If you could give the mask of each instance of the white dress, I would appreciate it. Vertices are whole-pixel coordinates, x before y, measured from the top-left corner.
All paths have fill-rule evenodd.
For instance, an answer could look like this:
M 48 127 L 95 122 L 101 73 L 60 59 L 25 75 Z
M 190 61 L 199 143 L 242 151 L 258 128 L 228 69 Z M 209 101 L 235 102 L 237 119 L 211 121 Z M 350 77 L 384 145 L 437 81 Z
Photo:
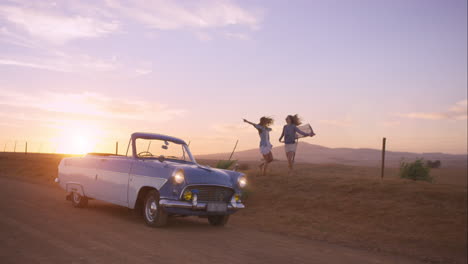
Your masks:
M 273 146 L 272 145 L 270 142 L 269 132 L 273 129 L 256 124 L 255 127 L 261 131 L 259 135 L 261 140 L 260 143 L 260 152 L 262 155 L 266 155 L 270 153 Z

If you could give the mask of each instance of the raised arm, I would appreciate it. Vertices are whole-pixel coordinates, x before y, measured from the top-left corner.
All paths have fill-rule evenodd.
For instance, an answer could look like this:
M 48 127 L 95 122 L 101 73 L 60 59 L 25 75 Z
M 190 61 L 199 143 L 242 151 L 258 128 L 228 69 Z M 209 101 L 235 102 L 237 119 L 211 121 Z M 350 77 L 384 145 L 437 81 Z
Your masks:
M 304 132 L 301 130 L 296 126 L 295 128 L 295 132 L 296 132 L 304 136 L 312 136 L 312 133 L 308 133 Z
M 266 129 L 258 124 L 256 124 L 245 119 L 243 119 L 244 121 L 245 122 L 255 127 L 256 129 L 261 130 Z
M 245 119 L 243 119 L 244 122 L 249 124 L 255 126 L 256 124 Z

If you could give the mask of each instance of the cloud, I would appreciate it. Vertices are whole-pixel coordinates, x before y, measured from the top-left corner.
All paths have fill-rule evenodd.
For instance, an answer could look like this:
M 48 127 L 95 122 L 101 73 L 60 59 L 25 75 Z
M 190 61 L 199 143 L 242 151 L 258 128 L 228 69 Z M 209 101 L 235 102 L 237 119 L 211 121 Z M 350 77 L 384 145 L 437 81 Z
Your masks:
M 82 38 L 96 38 L 114 32 L 119 28 L 119 24 L 115 21 L 104 21 L 97 18 L 78 15 L 69 15 L 54 13 L 36 8 L 21 7 L 15 6 L 0 6 L 0 13 L 4 19 L 25 31 L 31 36 L 36 37 L 54 44 L 63 44 L 71 40 Z
M 125 34 L 125 27 L 136 25 L 144 29 L 143 35 L 147 35 L 155 30 L 186 30 L 202 41 L 208 41 L 219 35 L 234 39 L 248 39 L 249 35 L 239 32 L 243 29 L 255 30 L 259 28 L 263 16 L 260 10 L 248 10 L 231 1 L 223 0 L 174 1 L 158 0 L 153 1 L 133 0 L 129 1 L 117 0 L 96 0 L 91 3 L 75 1 L 8 1 L 0 3 L 0 42 L 28 48 L 29 52 L 13 53 L 0 52 L 0 65 L 7 65 L 62 72 L 75 72 L 90 71 L 105 72 L 121 70 L 135 77 L 151 73 L 152 69 L 138 62 L 128 61 L 121 63 L 117 61 L 83 55 L 84 52 L 73 50 L 73 52 L 56 54 L 57 50 L 66 51 L 66 44 L 74 40 L 98 38 L 119 32 Z M 235 26 L 236 33 L 224 33 L 218 28 L 229 28 Z
M 8 28 L 4 26 L 0 28 L 0 41 L 2 41 L 6 43 L 12 44 L 16 46 L 24 47 L 33 49 L 37 49 L 38 47 L 37 43 L 26 37 L 24 37 L 8 29 Z
M 69 73 L 76 72 L 84 73 L 89 72 L 109 73 L 118 72 L 120 76 L 138 77 L 152 73 L 152 67 L 151 63 L 144 61 L 133 61 L 132 63 L 123 61 L 116 57 L 108 58 L 98 58 L 83 54 L 67 53 L 54 51 L 52 52 L 46 52 L 40 55 L 18 56 L 4 56 L 0 55 L 0 65 L 24 67 L 29 68 Z
M 62 72 L 79 72 L 88 71 L 107 72 L 116 70 L 124 66 L 113 60 L 107 60 L 84 55 L 72 55 L 55 53 L 47 56 L 37 56 L 22 57 L 0 56 L 0 65 L 8 65 L 24 67 L 47 70 Z
M 135 72 L 137 76 L 146 75 L 152 73 L 152 70 L 146 69 L 136 69 Z
M 241 33 L 235 33 L 229 32 L 225 32 L 224 35 L 227 39 L 231 39 L 244 40 L 249 40 L 250 38 L 247 34 Z
M 11 92 L 2 92 L 0 95 L 0 106 L 5 106 L 15 108 L 11 113 L 4 113 L 4 115 L 15 115 L 19 119 L 24 119 L 25 113 L 28 112 L 28 119 L 30 110 L 42 111 L 42 114 L 33 114 L 32 118 L 36 120 L 44 119 L 50 121 L 61 119 L 88 119 L 92 120 L 101 119 L 126 119 L 131 120 L 160 122 L 170 120 L 185 113 L 184 109 L 173 109 L 161 104 L 150 101 L 125 98 L 126 99 L 106 96 L 101 94 L 85 92 L 83 93 L 65 93 L 45 92 L 37 94 L 27 94 Z
M 452 106 L 446 111 L 438 112 L 414 112 L 403 114 L 397 114 L 400 116 L 413 119 L 439 120 L 466 120 L 468 115 L 467 114 L 468 100 L 465 99 L 456 103 Z
M 186 28 L 199 29 L 216 28 L 235 25 L 240 26 L 244 26 L 254 30 L 259 28 L 262 17 L 261 12 L 251 12 L 237 5 L 230 1 L 225 1 L 221 0 L 217 1 L 187 1 L 189 2 L 161 0 L 150 1 L 136 0 L 123 3 L 123 1 L 107 0 L 106 5 L 122 16 L 128 17 L 149 27 L 162 30 L 170 30 Z
M 341 120 L 320 120 L 319 122 L 323 124 L 334 126 L 343 127 L 348 127 L 352 125 L 354 123 L 349 119 L 345 119 Z
M 65 69 L 61 69 L 53 65 L 41 64 L 24 61 L 21 61 L 13 59 L 0 59 L 0 65 L 8 65 L 25 67 L 32 68 L 49 70 L 56 71 L 66 72 L 66 70 Z
M 134 0 L 127 1 L 121 0 L 97 0 L 90 3 L 74 1 L 45 1 L 8 2 L 0 4 L 0 22 L 4 22 L 1 35 L 10 37 L 1 40 L 3 41 L 23 45 L 35 44 L 34 41 L 25 40 L 24 36 L 58 45 L 77 39 L 90 38 L 97 38 L 117 32 L 125 32 L 125 26 L 136 24 L 150 29 L 167 30 L 176 30 L 187 29 L 192 32 L 198 32 L 202 30 L 224 28 L 234 26 L 238 29 L 243 28 L 251 30 L 259 30 L 263 17 L 263 10 L 256 8 L 244 8 L 230 0 L 206 0 L 186 1 L 152 0 L 154 1 Z M 194 33 L 199 37 L 204 40 L 210 37 L 205 33 Z M 240 33 L 230 34 L 244 39 L 246 35 Z M 9 40 L 12 35 L 13 41 Z
M 199 32 L 195 32 L 194 34 L 197 38 L 198 40 L 203 41 L 209 41 L 213 39 L 213 37 L 209 34 L 205 32 L 197 31 Z

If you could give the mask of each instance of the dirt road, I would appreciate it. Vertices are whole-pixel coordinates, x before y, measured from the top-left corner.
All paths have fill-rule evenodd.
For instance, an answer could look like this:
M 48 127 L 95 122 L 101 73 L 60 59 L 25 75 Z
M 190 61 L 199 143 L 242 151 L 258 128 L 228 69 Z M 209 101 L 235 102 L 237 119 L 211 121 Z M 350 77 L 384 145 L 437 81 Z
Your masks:
M 164 263 L 182 263 L 186 261 L 193 263 L 366 263 L 416 263 L 416 261 L 399 257 L 386 255 L 288 236 L 255 231 L 228 224 L 225 228 L 210 227 L 203 219 L 191 218 L 177 218 L 172 220 L 169 226 L 163 229 L 154 229 L 145 226 L 140 218 L 132 214 L 125 208 L 97 201 L 90 201 L 90 207 L 83 209 L 73 208 L 69 202 L 64 200 L 64 192 L 57 187 L 4 178 L 0 178 L 0 263 L 147 263 L 151 262 Z

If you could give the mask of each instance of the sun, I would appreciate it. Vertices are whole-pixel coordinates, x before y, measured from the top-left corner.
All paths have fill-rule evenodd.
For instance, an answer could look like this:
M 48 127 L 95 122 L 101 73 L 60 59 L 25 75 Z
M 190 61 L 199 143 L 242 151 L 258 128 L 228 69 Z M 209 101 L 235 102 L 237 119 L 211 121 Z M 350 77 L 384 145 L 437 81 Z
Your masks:
M 92 151 L 93 147 L 89 139 L 82 135 L 75 134 L 77 135 L 71 135 L 69 147 L 69 152 L 73 154 L 85 154 Z
M 75 124 L 68 126 L 61 129 L 60 136 L 56 138 L 57 149 L 57 153 L 70 154 L 85 154 L 93 151 L 96 145 L 99 134 L 99 130 L 94 127 L 88 125 L 80 124 Z

